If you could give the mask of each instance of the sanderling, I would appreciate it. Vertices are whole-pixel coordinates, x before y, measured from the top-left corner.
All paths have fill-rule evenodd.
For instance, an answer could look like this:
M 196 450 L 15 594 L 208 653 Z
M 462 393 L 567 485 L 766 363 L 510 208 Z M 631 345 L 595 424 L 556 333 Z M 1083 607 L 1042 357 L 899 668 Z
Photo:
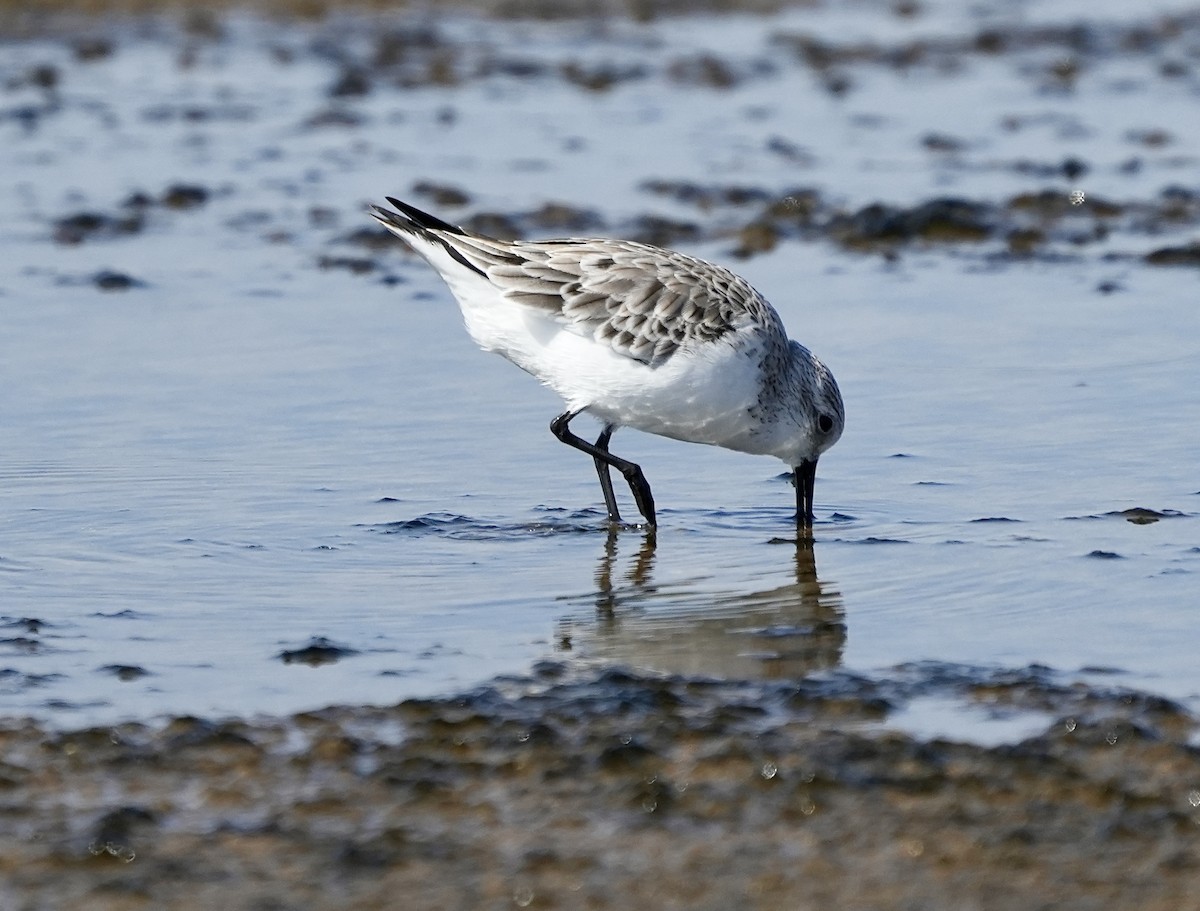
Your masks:
M 389 196 L 394 211 L 372 206 L 372 215 L 435 267 L 458 301 L 469 333 L 482 349 L 499 353 L 561 395 L 567 407 L 549 426 L 558 440 L 593 456 L 610 521 L 620 522 L 609 466 L 621 472 L 648 527 L 656 527 L 654 500 L 640 466 L 608 451 L 612 433 L 623 425 L 675 439 L 781 458 L 794 472 L 798 525 L 811 528 L 816 465 L 820 455 L 840 438 L 844 422 L 843 401 L 831 372 L 801 344 L 790 340 L 775 309 L 743 279 L 726 269 L 687 255 L 628 240 L 568 239 L 529 242 L 498 240 L 454 226 Z M 593 444 L 570 431 L 570 421 L 584 411 L 601 420 L 604 429 Z

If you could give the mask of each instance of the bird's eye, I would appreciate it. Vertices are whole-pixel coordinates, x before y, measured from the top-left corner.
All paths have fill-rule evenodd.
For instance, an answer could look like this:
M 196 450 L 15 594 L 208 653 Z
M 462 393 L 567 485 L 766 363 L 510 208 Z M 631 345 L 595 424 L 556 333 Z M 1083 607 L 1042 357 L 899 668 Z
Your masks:
M 823 433 L 828 433 L 833 427 L 833 421 L 830 416 L 824 414 L 820 414 L 817 421 L 819 429 Z

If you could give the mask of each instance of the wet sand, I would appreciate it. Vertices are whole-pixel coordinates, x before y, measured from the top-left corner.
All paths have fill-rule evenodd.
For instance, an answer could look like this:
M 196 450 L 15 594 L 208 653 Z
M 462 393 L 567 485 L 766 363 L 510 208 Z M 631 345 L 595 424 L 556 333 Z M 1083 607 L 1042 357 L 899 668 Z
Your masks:
M 573 677 L 561 665 L 545 664 L 529 679 L 505 681 L 453 698 L 407 702 L 389 709 L 337 708 L 285 718 L 212 722 L 195 719 L 59 733 L 8 721 L 0 734 L 0 835 L 7 908 L 603 908 L 670 908 L 1171 909 L 1193 908 L 1200 889 L 1200 755 L 1194 745 L 1195 719 L 1169 701 L 1123 691 L 1103 692 L 1056 684 L 1043 668 L 994 674 L 929 665 L 887 682 L 843 676 L 775 684 L 634 675 L 617 669 Z M 935 692 L 998 709 L 1038 709 L 1055 717 L 1042 734 L 993 748 L 893 733 L 881 722 L 907 698 Z

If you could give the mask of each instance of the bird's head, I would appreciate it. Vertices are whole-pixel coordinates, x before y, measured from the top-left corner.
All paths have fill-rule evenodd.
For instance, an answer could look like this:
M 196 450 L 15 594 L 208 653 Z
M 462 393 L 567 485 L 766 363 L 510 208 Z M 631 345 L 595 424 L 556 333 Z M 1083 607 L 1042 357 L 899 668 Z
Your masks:
M 816 468 L 819 457 L 839 440 L 843 432 L 845 417 L 843 401 L 836 380 L 826 366 L 802 346 L 793 341 L 790 346 L 795 384 L 792 393 L 794 397 L 792 412 L 796 430 L 791 458 L 785 459 L 792 467 L 797 499 L 797 525 L 811 527 L 813 520 L 813 498 Z

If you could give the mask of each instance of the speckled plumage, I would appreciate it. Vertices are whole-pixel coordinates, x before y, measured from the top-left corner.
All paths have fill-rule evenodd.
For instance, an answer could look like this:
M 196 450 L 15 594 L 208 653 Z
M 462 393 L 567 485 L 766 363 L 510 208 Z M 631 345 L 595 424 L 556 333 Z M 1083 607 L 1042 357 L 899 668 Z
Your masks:
M 560 439 L 595 456 L 611 518 L 618 518 L 603 462 L 625 471 L 648 523 L 654 524 L 652 499 L 643 478 L 641 496 L 630 470 L 641 470 L 607 453 L 608 438 L 616 427 L 627 426 L 682 440 L 777 456 L 793 467 L 812 462 L 840 436 L 844 420 L 842 400 L 833 376 L 807 349 L 788 338 L 777 312 L 748 282 L 728 270 L 688 255 L 630 241 L 601 239 L 506 241 L 471 233 L 389 197 L 397 212 L 374 206 L 372 215 L 429 261 L 447 283 L 460 304 L 468 330 L 481 348 L 498 352 L 561 394 L 569 409 L 552 428 Z M 595 447 L 569 433 L 566 422 L 584 410 L 601 420 L 607 428 Z
M 540 309 L 625 356 L 655 368 L 687 342 L 712 342 L 744 323 L 758 323 L 784 334 L 778 315 L 747 282 L 732 273 L 686 255 L 629 241 L 609 240 L 500 241 L 468 235 L 453 241 L 455 248 L 510 301 Z

